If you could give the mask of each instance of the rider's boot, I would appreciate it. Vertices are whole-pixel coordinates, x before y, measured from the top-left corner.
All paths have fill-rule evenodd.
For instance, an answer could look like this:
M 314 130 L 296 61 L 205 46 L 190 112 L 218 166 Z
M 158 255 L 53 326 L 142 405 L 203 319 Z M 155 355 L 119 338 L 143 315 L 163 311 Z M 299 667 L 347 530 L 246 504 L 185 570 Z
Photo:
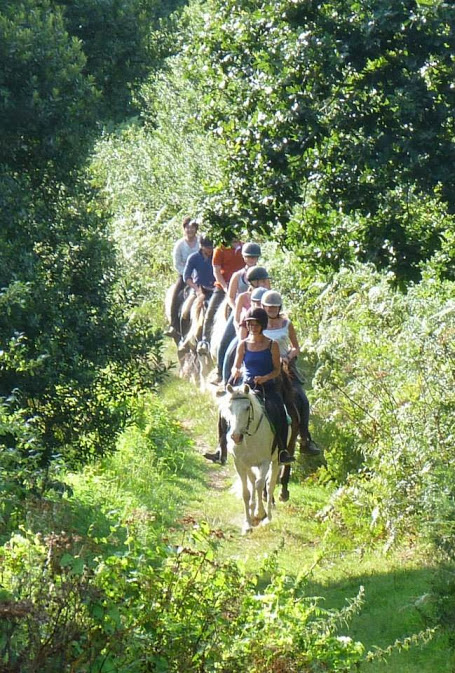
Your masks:
M 227 460 L 227 432 L 228 428 L 225 419 L 219 414 L 218 423 L 218 429 L 219 445 L 214 453 L 205 453 L 204 457 L 209 460 L 216 463 L 225 464 Z
M 164 331 L 164 335 L 175 339 L 179 337 L 180 337 L 180 335 L 175 328 L 171 325 Z
M 218 447 L 216 451 L 212 453 L 208 452 L 204 454 L 204 456 L 207 460 L 211 460 L 212 462 L 217 463 L 222 465 L 226 464 L 227 458 L 226 452 L 223 452 L 222 448 Z
M 317 455 L 321 454 L 321 450 L 313 440 L 309 437 L 305 440 L 301 440 L 300 446 L 301 452 L 307 455 Z

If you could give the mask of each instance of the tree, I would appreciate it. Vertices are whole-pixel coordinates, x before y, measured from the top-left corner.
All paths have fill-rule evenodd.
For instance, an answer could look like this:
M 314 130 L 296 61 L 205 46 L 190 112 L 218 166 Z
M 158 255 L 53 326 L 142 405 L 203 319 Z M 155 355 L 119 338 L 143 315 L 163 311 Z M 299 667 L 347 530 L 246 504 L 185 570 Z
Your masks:
M 454 108 L 453 69 L 455 7 L 443 2 L 421 5 L 413 0 L 363 0 L 292 1 L 210 0 L 203 29 L 193 35 L 192 51 L 197 50 L 197 63 L 206 100 L 202 120 L 226 145 L 225 179 L 206 201 L 206 214 L 216 228 L 243 221 L 252 230 L 271 234 L 294 248 L 303 247 L 302 257 L 333 268 L 356 257 L 390 268 L 401 278 L 415 277 L 420 262 L 429 257 L 440 244 L 440 222 L 415 224 L 421 199 L 440 199 L 450 213 L 455 207 L 453 162 Z M 194 71 L 195 61 L 189 56 L 189 70 Z
M 3 3 L 0 15 L 0 57 L 2 65 L 0 76 L 0 154 L 4 174 L 10 175 L 28 173 L 35 183 L 43 180 L 44 173 L 62 180 L 86 158 L 86 153 L 92 138 L 90 133 L 95 127 L 97 92 L 92 79 L 83 72 L 86 61 L 79 42 L 70 38 L 65 29 L 62 13 L 50 0 L 21 0 Z
M 147 77 L 151 70 L 158 70 L 165 57 L 172 48 L 172 41 L 168 33 L 167 20 L 172 13 L 185 4 L 186 0 L 107 0 L 98 3 L 92 0 L 59 0 L 58 4 L 64 8 L 65 25 L 70 35 L 78 37 L 87 60 L 84 72 L 92 76 L 98 88 L 102 93 L 100 104 L 100 117 L 105 120 L 123 121 L 125 117 L 137 112 L 137 108 L 134 104 L 134 96 L 143 80 Z
M 114 246 L 108 235 L 108 219 L 94 198 L 94 192 L 82 175 L 94 132 L 97 109 L 97 93 L 91 78 L 83 73 L 85 62 L 79 42 L 66 33 L 60 9 L 46 0 L 24 0 L 19 3 L 5 3 L 0 18 L 0 44 L 4 67 L 1 83 L 0 114 L 3 122 L 0 132 L 2 159 L 0 182 L 0 342 L 0 397 L 17 425 L 18 416 L 35 431 L 35 441 L 25 440 L 5 423 L 0 424 L 1 460 L 20 450 L 21 461 L 33 458 L 33 465 L 45 470 L 57 455 L 71 464 L 114 449 L 116 436 L 131 415 L 130 399 L 140 390 L 154 385 L 163 375 L 160 337 L 142 325 L 136 326 L 128 319 L 127 307 L 118 289 L 118 272 Z

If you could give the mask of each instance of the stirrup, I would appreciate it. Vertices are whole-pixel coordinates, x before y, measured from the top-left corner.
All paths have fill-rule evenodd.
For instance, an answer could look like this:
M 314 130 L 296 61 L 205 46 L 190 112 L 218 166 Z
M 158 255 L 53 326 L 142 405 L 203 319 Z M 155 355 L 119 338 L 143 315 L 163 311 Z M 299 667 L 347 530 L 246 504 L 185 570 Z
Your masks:
M 279 456 L 278 456 L 280 464 L 289 464 L 295 461 L 295 457 L 290 455 L 287 449 L 284 449 L 279 452 Z

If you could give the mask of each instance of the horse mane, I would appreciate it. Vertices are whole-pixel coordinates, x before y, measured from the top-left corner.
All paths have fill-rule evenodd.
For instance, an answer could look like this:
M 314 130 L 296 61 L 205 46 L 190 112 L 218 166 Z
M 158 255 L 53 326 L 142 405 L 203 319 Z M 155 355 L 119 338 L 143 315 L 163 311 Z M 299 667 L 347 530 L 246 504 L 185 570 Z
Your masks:
M 294 387 L 292 383 L 292 374 L 290 370 L 289 366 L 287 362 L 283 362 L 281 368 L 281 374 L 278 379 L 280 388 L 284 403 L 288 407 L 295 403 L 295 397 L 296 399 Z

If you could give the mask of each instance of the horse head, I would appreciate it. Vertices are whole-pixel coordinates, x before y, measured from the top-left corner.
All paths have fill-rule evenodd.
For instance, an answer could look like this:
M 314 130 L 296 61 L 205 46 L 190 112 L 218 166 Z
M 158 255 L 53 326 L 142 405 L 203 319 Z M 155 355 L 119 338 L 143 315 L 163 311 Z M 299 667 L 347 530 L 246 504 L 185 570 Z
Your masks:
M 257 416 L 257 410 L 256 401 L 248 383 L 238 387 L 227 384 L 226 389 L 228 396 L 224 404 L 225 412 L 231 431 L 231 438 L 236 445 L 241 444 L 246 434 L 251 435 L 254 429 L 254 421 Z

